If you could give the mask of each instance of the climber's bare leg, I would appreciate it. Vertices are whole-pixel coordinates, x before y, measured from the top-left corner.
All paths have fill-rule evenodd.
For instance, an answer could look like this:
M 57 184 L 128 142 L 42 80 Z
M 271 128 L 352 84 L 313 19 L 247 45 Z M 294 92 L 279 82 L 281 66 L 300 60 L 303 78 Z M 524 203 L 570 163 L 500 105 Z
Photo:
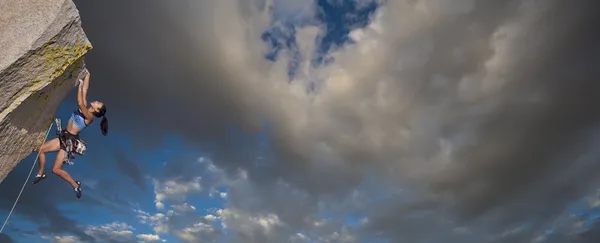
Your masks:
M 61 148 L 57 154 L 52 170 L 53 173 L 59 176 L 70 184 L 73 188 L 77 188 L 79 186 L 78 185 L 65 170 L 62 169 L 65 155 L 66 152 L 63 150 Z
M 46 160 L 46 154 L 44 153 L 51 152 L 57 152 L 60 148 L 60 143 L 58 137 L 53 139 L 45 142 L 41 145 L 38 148 L 38 163 L 39 167 L 38 174 L 40 175 L 44 172 L 44 168 Z
M 46 153 L 49 152 L 55 152 L 59 150 L 60 148 L 60 143 L 58 137 L 53 139 L 45 142 L 37 148 L 37 155 L 38 163 L 39 167 L 38 172 L 33 181 L 32 184 L 36 184 L 40 182 L 41 180 L 45 178 L 44 169 L 45 164 L 46 160 Z

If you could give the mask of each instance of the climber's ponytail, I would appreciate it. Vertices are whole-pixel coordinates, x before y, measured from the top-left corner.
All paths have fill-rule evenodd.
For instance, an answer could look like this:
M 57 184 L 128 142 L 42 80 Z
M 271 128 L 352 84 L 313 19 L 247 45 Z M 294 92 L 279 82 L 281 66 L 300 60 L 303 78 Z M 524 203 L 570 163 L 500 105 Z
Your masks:
M 108 121 L 106 115 L 106 106 L 104 103 L 97 113 L 93 114 L 97 117 L 102 117 L 101 123 L 100 124 L 100 128 L 103 135 L 106 136 L 108 132 Z
M 106 116 L 103 116 L 100 124 L 100 128 L 103 135 L 106 136 L 108 132 L 108 121 Z

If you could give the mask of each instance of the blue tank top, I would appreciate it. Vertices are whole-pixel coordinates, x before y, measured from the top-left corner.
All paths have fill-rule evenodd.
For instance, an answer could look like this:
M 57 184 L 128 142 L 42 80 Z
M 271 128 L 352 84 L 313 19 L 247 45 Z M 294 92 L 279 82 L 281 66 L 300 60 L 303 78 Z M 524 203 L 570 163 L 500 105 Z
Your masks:
M 76 127 L 77 127 L 81 130 L 82 130 L 87 127 L 87 124 L 85 123 L 85 119 L 83 114 L 78 110 L 80 109 L 76 109 L 72 114 L 70 118 L 70 119 Z

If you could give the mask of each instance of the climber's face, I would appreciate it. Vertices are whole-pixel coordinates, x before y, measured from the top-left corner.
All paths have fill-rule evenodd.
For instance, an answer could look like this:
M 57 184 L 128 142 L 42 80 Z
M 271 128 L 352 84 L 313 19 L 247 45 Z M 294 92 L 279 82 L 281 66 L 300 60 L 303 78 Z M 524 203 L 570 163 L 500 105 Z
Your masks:
M 103 103 L 99 101 L 94 101 L 90 104 L 91 106 L 94 111 L 94 112 L 98 112 L 103 105 Z

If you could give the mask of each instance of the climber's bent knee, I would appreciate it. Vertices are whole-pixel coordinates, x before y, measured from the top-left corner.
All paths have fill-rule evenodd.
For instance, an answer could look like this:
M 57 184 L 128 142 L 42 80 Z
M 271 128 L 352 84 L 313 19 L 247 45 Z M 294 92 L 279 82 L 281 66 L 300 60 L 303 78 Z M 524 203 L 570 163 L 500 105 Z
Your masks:
M 52 169 L 52 173 L 53 173 L 57 175 L 59 175 L 60 174 L 62 169 L 58 168 L 54 168 Z

